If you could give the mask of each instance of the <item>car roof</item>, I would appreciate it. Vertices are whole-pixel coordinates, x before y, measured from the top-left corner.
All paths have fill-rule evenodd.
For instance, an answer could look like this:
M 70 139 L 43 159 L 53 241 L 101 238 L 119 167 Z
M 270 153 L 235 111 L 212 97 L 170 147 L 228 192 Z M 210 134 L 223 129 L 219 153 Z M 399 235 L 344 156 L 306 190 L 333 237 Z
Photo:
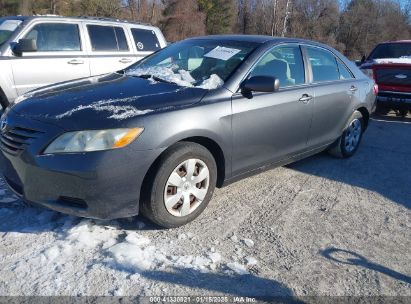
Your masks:
M 19 20 L 23 21 L 29 18 L 26 16 L 2 16 L 4 17 L 0 17 L 0 20 Z
M 264 35 L 211 35 L 209 36 L 204 36 L 189 38 L 190 39 L 202 39 L 206 40 L 233 41 L 246 42 L 263 44 L 268 42 L 279 43 L 285 43 L 290 42 L 297 43 L 301 43 L 330 48 L 330 47 L 324 44 L 317 42 L 309 40 L 297 38 L 276 37 Z
M 43 19 L 58 19 L 73 20 L 82 21 L 87 20 L 91 21 L 114 22 L 118 23 L 131 24 L 149 26 L 154 27 L 152 24 L 134 21 L 130 21 L 122 19 L 109 18 L 91 17 L 87 16 L 69 17 L 57 15 L 34 15 L 30 16 L 7 16 L 0 19 L 12 19 L 26 21 L 24 20 Z

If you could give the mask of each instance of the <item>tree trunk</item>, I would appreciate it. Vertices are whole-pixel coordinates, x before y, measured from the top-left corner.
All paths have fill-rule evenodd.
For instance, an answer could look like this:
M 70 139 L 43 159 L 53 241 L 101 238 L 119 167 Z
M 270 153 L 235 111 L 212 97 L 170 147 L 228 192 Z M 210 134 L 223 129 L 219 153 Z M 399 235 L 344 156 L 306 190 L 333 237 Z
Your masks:
M 271 26 L 271 36 L 275 36 L 274 33 L 276 33 L 276 19 L 277 1 L 279 0 L 274 0 L 273 3 L 272 19 Z
M 282 34 L 281 36 L 284 38 L 287 32 L 287 26 L 290 13 L 291 4 L 291 0 L 287 0 L 286 6 L 286 10 L 284 20 Z
M 31 1 L 29 0 L 22 0 L 19 4 L 19 13 L 22 15 L 31 15 L 32 12 L 30 11 L 31 7 Z

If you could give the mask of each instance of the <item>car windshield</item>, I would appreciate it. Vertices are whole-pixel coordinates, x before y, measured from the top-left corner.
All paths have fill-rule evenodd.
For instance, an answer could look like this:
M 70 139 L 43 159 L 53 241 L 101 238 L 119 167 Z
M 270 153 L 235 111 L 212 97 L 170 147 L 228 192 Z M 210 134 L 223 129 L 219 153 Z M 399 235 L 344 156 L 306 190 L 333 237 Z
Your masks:
M 368 59 L 371 60 L 375 59 L 394 58 L 411 58 L 411 43 L 388 43 L 384 44 L 379 45 L 373 50 Z
M 197 39 L 199 40 L 188 40 L 173 44 L 166 48 L 152 55 L 130 67 L 125 71 L 126 75 L 146 78 L 155 81 L 160 81 L 172 83 L 186 87 L 196 87 L 211 90 L 222 86 L 229 77 L 251 53 L 258 45 L 257 43 L 247 43 L 236 41 L 221 41 Z
M 2 45 L 5 41 L 9 40 L 8 39 L 22 22 L 21 20 L 11 19 L 0 19 L 0 45 Z

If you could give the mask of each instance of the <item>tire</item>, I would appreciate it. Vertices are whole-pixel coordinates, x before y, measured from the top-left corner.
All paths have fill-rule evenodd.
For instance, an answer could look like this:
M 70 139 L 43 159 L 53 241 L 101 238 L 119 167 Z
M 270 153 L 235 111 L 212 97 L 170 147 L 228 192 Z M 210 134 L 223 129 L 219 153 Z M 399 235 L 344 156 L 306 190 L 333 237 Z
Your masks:
M 390 109 L 386 107 L 378 105 L 377 105 L 376 109 L 376 113 L 382 115 L 387 115 L 390 111 Z
M 362 115 L 359 111 L 355 111 L 351 117 L 348 124 L 346 128 L 342 134 L 337 140 L 330 148 L 328 152 L 332 155 L 339 158 L 348 158 L 354 155 L 358 148 L 361 142 L 362 137 L 364 130 L 364 120 Z
M 186 224 L 192 221 L 200 215 L 207 206 L 213 194 L 216 185 L 217 175 L 217 168 L 216 163 L 211 153 L 204 147 L 198 144 L 189 142 L 181 142 L 176 144 L 164 153 L 156 163 L 152 173 L 147 179 L 142 189 L 142 199 L 140 203 L 140 209 L 142 214 L 153 222 L 164 228 L 175 228 Z M 192 175 L 194 179 L 197 177 L 199 183 L 192 182 Z
M 4 93 L 0 87 L 0 104 L 1 106 L 0 111 L 4 110 L 8 107 L 9 103 L 7 98 L 5 94 Z
M 405 118 L 407 116 L 408 112 L 408 110 L 398 110 L 398 113 L 397 111 L 396 116 Z

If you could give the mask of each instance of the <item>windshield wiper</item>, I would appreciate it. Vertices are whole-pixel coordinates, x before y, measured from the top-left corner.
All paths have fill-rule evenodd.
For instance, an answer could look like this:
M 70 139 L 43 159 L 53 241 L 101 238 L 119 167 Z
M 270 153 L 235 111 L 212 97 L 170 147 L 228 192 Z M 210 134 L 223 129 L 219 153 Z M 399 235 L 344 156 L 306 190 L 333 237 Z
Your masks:
M 150 79 L 150 78 L 156 81 L 167 83 L 174 84 L 178 84 L 172 81 L 169 81 L 154 75 L 150 74 L 134 75 L 132 74 L 128 76 L 139 77 L 145 79 Z

